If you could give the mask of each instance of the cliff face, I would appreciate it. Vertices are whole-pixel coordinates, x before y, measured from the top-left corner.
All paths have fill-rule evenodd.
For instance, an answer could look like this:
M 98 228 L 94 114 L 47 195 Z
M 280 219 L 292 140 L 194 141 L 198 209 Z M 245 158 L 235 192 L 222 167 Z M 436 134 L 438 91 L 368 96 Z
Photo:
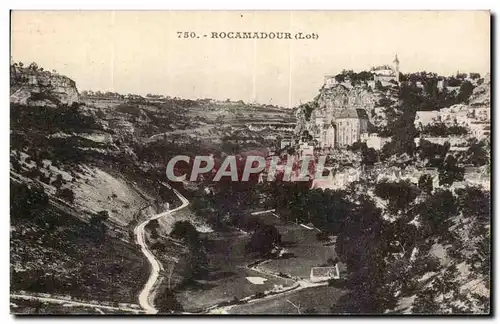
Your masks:
M 337 117 L 342 110 L 349 108 L 358 108 L 365 109 L 369 115 L 380 98 L 374 92 L 370 91 L 365 87 L 359 87 L 349 88 L 340 84 L 329 88 L 323 88 L 320 92 L 318 99 L 318 109 L 314 110 L 314 115 L 323 117 L 327 120 Z
M 36 71 L 27 68 L 11 67 L 11 91 L 10 102 L 14 103 L 33 106 L 44 106 L 57 107 L 58 104 L 70 105 L 79 100 L 79 94 L 74 81 L 67 77 L 46 71 Z
M 298 134 L 306 130 L 313 134 L 317 131 L 315 123 L 318 117 L 322 117 L 325 123 L 330 123 L 345 109 L 353 108 L 356 109 L 364 109 L 369 117 L 369 121 L 372 125 L 379 126 L 384 125 L 385 117 L 383 108 L 377 109 L 382 99 L 389 99 L 396 103 L 396 96 L 390 88 L 386 93 L 377 90 L 373 90 L 369 87 L 365 85 L 357 86 L 353 87 L 349 84 L 337 84 L 330 87 L 322 87 L 319 94 L 311 105 L 312 109 L 309 119 L 307 110 L 304 106 L 300 107 L 296 110 L 297 126 L 295 131 Z
M 476 87 L 475 87 L 469 100 L 470 106 L 475 107 L 486 107 L 490 106 L 491 102 L 490 100 L 491 86 L 490 74 L 489 73 L 485 75 L 484 80 L 482 84 Z

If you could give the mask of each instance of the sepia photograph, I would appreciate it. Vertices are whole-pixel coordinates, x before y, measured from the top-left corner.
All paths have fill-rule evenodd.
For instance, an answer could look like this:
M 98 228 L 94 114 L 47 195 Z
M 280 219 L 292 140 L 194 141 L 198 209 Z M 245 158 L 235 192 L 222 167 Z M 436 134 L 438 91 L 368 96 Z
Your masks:
M 300 316 L 385 315 L 491 315 L 491 77 L 491 12 L 486 10 L 446 11 L 225 10 L 215 11 L 149 10 L 10 10 L 10 313 L 16 315 L 151 315 L 207 316 L 276 315 Z

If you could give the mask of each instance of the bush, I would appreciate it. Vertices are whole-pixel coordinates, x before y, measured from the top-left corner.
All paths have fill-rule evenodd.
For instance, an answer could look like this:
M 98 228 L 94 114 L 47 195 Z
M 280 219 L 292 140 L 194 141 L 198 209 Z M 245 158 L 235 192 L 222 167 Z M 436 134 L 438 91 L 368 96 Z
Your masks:
M 166 289 L 164 293 L 157 297 L 155 303 L 157 305 L 159 313 L 164 313 L 181 312 L 183 311 L 183 307 L 181 303 L 177 300 L 173 291 L 169 289 Z
M 383 199 L 388 200 L 390 207 L 395 211 L 401 211 L 409 208 L 411 203 L 415 200 L 419 193 L 419 189 L 414 185 L 408 181 L 390 182 L 385 181 L 376 184 L 374 193 L 378 196 Z
M 347 283 L 345 279 L 329 279 L 328 282 L 328 286 L 338 288 L 345 288 Z
M 105 210 L 103 210 L 94 215 L 91 216 L 90 222 L 91 224 L 96 225 L 104 222 L 109 219 L 109 212 Z
M 49 205 L 49 199 L 43 188 L 44 187 L 35 186 L 29 187 L 24 184 L 20 185 L 14 184 L 11 181 L 10 188 L 10 208 L 11 216 L 14 218 L 20 217 L 25 218 L 31 218 Z
M 455 157 L 451 155 L 448 155 L 441 166 L 439 168 L 439 184 L 441 185 L 448 186 L 452 185 L 456 181 L 464 181 L 465 169 L 459 166 Z
M 273 247 L 281 242 L 281 236 L 279 232 L 275 226 L 271 225 L 264 225 L 258 227 L 254 232 L 246 248 L 251 251 L 257 252 L 261 254 L 266 254 L 270 253 Z
M 71 189 L 65 188 L 63 189 L 58 189 L 56 192 L 56 196 L 60 197 L 61 198 L 71 204 L 75 204 L 74 203 L 75 196 L 74 193 Z
M 177 221 L 174 225 L 172 230 L 170 234 L 173 238 L 183 239 L 189 242 L 199 241 L 199 235 L 195 227 L 188 221 Z
M 325 242 L 329 240 L 329 236 L 330 234 L 326 232 L 321 232 L 317 234 L 316 235 L 316 239 L 321 242 Z
M 56 189 L 60 189 L 61 187 L 65 182 L 61 174 L 58 174 L 56 178 L 52 183 L 52 184 Z

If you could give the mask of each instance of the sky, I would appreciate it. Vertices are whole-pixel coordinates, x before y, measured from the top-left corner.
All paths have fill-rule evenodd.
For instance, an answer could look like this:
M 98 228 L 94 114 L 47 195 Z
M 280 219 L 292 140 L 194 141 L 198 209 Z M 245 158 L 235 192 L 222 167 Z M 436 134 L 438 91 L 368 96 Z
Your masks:
M 34 61 L 46 70 L 54 70 L 73 79 L 79 90 L 108 91 L 141 94 L 153 93 L 194 99 L 205 98 L 239 100 L 292 107 L 311 100 L 317 95 L 326 75 L 338 73 L 344 69 L 357 71 L 368 70 L 373 66 L 391 64 L 397 52 L 401 72 L 430 71 L 446 76 L 458 72 L 478 72 L 482 75 L 490 71 L 490 12 L 484 11 L 203 11 L 13 11 L 11 17 L 11 60 L 28 64 Z M 211 39 L 211 32 L 231 32 L 280 32 L 318 34 L 318 39 L 291 40 L 281 39 Z M 178 38 L 177 32 L 195 32 L 200 38 Z

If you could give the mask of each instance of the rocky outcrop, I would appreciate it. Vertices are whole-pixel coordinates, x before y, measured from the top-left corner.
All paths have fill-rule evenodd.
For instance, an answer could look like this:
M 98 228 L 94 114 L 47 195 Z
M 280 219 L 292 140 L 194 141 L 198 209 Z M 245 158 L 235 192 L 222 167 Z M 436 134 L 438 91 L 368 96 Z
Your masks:
M 347 109 L 365 109 L 371 125 L 380 126 L 384 124 L 384 119 L 380 116 L 383 111 L 382 107 L 387 106 L 389 102 L 397 103 L 397 93 L 390 88 L 385 92 L 375 90 L 366 85 L 353 86 L 347 83 L 340 83 L 328 87 L 324 86 L 320 90 L 320 92 L 311 105 L 304 105 L 298 108 L 295 113 L 297 120 L 296 134 L 299 134 L 306 130 L 311 134 L 315 134 L 317 130 L 316 127 L 316 120 L 322 117 L 322 121 L 327 124 L 335 120 L 341 112 Z M 309 115 L 306 110 L 312 107 L 312 111 Z M 387 102 L 381 102 L 384 98 Z
M 469 100 L 469 103 L 471 107 L 486 107 L 490 106 L 491 102 L 490 100 L 491 86 L 490 74 L 488 72 L 484 78 L 484 82 L 476 87 L 475 87 Z
M 322 89 L 318 98 L 318 108 L 313 113 L 314 116 L 323 116 L 327 121 L 337 117 L 339 113 L 345 109 L 352 108 L 358 109 L 360 108 L 366 110 L 369 115 L 381 97 L 364 86 L 354 87 L 350 87 L 340 84 L 331 87 Z
M 74 81 L 65 76 L 41 70 L 35 70 L 28 68 L 20 68 L 16 66 L 11 66 L 11 94 L 10 99 L 11 103 L 34 106 L 43 106 L 56 107 L 61 104 L 66 105 L 70 105 L 79 101 L 79 94 Z

